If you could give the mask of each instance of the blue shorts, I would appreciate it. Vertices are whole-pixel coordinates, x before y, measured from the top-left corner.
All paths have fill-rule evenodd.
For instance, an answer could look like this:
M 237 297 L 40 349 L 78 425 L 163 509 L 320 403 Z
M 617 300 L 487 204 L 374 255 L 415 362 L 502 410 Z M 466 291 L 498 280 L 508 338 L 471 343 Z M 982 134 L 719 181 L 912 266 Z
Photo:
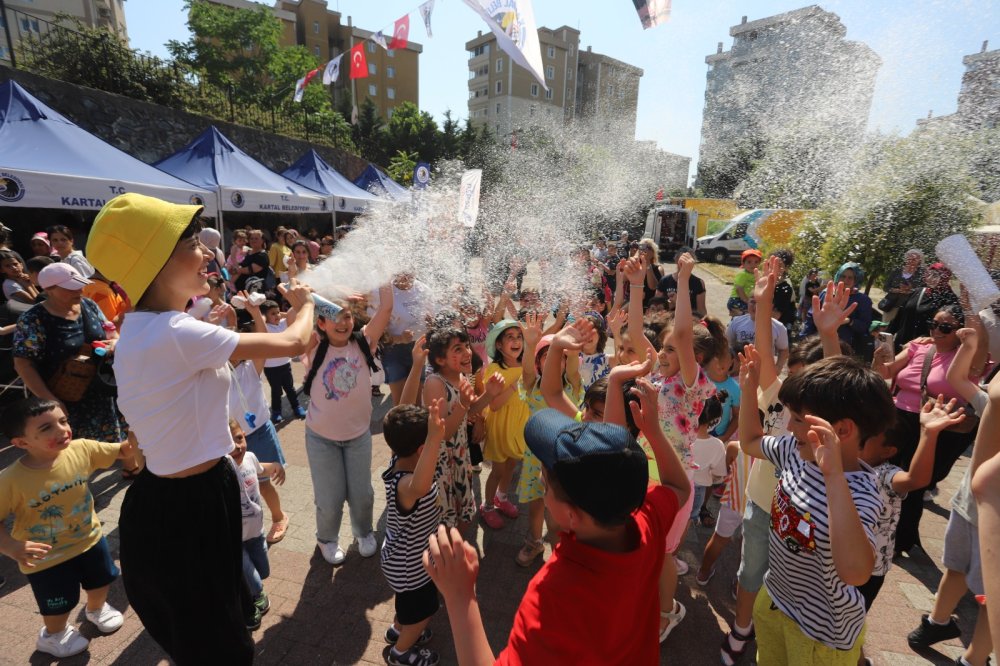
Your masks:
M 254 454 L 261 463 L 279 463 L 283 468 L 286 464 L 277 431 L 270 420 L 266 420 L 263 426 L 246 436 L 247 450 Z
M 412 365 L 412 351 L 414 346 L 414 342 L 388 345 L 383 348 L 381 361 L 385 376 L 385 382 L 389 384 L 405 380 L 410 372 Z
M 103 535 L 94 546 L 73 558 L 37 573 L 26 574 L 42 616 L 56 616 L 71 612 L 79 602 L 81 585 L 84 590 L 98 589 L 105 586 L 117 579 L 120 573 L 112 560 L 106 539 Z

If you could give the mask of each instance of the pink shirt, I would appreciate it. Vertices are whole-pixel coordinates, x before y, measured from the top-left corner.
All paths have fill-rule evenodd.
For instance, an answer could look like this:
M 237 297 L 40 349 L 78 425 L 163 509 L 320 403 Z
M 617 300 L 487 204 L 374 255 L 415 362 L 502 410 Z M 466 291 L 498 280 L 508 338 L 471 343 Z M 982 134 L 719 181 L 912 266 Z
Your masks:
M 935 351 L 934 343 L 910 343 L 907 347 L 909 354 L 909 360 L 906 366 L 897 373 L 895 404 L 899 409 L 910 412 L 919 412 L 921 408 L 921 378 L 925 356 Z M 947 380 L 946 374 L 958 351 L 957 346 L 954 350 L 943 353 L 936 353 L 932 361 L 927 380 L 927 393 L 931 396 L 943 395 L 946 401 L 955 398 L 961 403 L 966 403 Z
M 369 430 L 372 411 L 371 396 L 371 375 L 364 355 L 357 343 L 351 341 L 344 347 L 329 346 L 323 359 L 314 358 L 313 362 L 322 363 L 312 383 L 306 422 L 308 428 L 322 437 L 336 441 L 345 441 L 357 438 Z

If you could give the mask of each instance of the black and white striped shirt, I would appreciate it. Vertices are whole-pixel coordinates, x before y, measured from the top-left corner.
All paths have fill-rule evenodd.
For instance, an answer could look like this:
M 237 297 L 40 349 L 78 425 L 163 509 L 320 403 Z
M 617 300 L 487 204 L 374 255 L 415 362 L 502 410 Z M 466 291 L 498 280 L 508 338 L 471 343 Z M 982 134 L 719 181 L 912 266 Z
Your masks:
M 428 538 L 437 528 L 441 519 L 441 508 L 438 503 L 438 490 L 436 481 L 432 483 L 430 491 L 418 500 L 410 511 L 404 511 L 398 502 L 397 489 L 399 481 L 413 472 L 407 471 L 393 471 L 396 461 L 394 457 L 390 462 L 389 469 L 382 474 L 387 500 L 386 536 L 381 551 L 381 566 L 388 583 L 395 592 L 405 592 L 418 589 L 431 580 L 422 565 L 422 555 L 428 544 Z
M 795 622 L 807 636 L 829 647 L 840 650 L 851 650 L 863 627 L 866 615 L 863 597 L 856 587 L 844 583 L 838 575 L 834 563 L 830 540 L 826 486 L 823 474 L 815 464 L 801 459 L 794 436 L 767 437 L 761 443 L 763 454 L 777 467 L 780 477 L 772 503 L 769 545 L 769 568 L 763 580 L 775 605 Z M 874 549 L 875 530 L 882 504 L 874 472 L 870 466 L 860 461 L 862 469 L 856 472 L 846 472 L 845 477 L 869 542 Z

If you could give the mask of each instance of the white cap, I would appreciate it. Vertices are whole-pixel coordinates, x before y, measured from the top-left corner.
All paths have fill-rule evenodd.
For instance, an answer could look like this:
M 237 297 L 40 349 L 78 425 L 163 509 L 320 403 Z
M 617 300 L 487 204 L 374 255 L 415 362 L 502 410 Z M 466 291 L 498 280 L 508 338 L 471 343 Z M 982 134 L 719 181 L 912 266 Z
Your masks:
M 44 289 L 52 287 L 59 287 L 67 289 L 80 291 L 84 286 L 93 283 L 88 279 L 84 278 L 72 265 L 65 263 L 54 263 L 44 267 L 38 274 L 38 283 Z

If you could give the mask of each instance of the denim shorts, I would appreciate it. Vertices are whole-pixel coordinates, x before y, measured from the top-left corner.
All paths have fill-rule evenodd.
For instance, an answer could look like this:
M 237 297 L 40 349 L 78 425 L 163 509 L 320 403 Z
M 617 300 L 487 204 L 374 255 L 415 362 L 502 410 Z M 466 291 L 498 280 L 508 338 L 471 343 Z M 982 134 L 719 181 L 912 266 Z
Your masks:
M 268 418 L 261 427 L 246 436 L 247 450 L 254 454 L 261 463 L 279 463 L 283 468 L 286 463 L 277 433 L 272 423 Z
M 767 571 L 769 566 L 769 558 L 768 551 L 769 545 L 770 513 L 748 499 L 746 506 L 743 522 L 743 536 L 741 560 L 737 574 L 740 586 L 746 591 L 756 593 L 762 587 L 764 575 Z
M 400 381 L 404 381 L 408 375 L 412 366 L 412 353 L 414 342 L 388 345 L 384 347 L 381 359 L 385 377 L 385 382 L 390 384 Z
M 62 563 L 36 573 L 26 574 L 42 616 L 56 616 L 71 612 L 79 602 L 81 585 L 85 591 L 105 587 L 118 578 L 120 572 L 112 560 L 106 539 L 103 535 L 96 544 L 82 553 Z

